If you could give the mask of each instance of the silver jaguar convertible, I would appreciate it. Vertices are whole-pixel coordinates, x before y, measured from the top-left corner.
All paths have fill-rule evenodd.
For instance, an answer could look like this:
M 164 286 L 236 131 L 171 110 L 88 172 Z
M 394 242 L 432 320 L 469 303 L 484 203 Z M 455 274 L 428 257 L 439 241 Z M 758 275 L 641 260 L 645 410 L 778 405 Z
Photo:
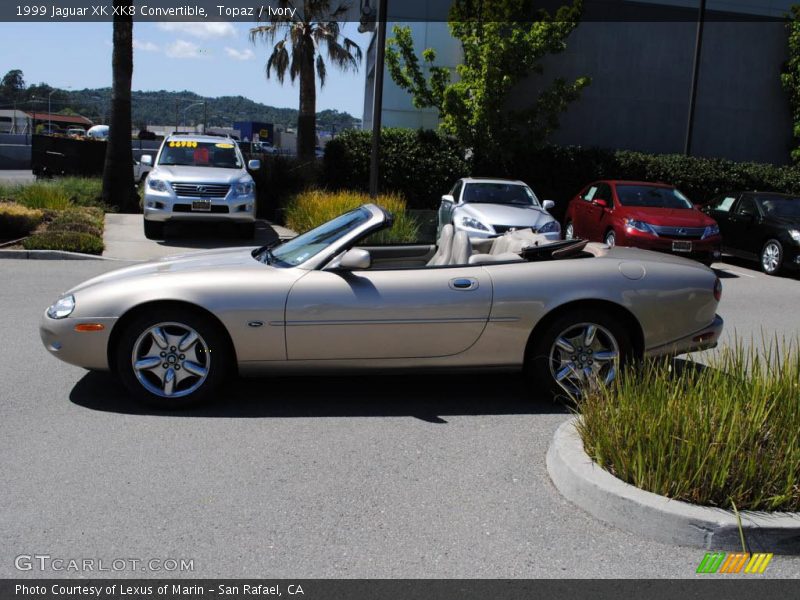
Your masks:
M 576 397 L 588 386 L 611 382 L 622 363 L 639 357 L 677 354 L 716 346 L 723 322 L 716 314 L 721 283 L 711 270 L 687 259 L 630 248 L 612 248 L 579 240 L 552 241 L 527 229 L 472 243 L 466 233 L 444 226 L 437 244 L 373 245 L 370 236 L 392 225 L 392 216 L 380 207 L 368 203 L 291 240 L 271 247 L 204 251 L 120 269 L 86 281 L 63 294 L 46 311 L 41 323 L 41 338 L 48 351 L 63 361 L 93 370 L 113 370 L 134 396 L 161 407 L 178 408 L 211 398 L 229 376 L 254 374 L 485 368 L 524 369 L 539 388 Z

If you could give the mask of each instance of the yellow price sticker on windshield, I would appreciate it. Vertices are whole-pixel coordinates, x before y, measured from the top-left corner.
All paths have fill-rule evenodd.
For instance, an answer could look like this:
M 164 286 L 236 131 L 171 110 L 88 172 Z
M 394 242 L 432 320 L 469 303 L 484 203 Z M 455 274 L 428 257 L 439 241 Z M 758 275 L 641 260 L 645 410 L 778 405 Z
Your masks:
M 230 149 L 234 148 L 233 144 L 225 143 L 218 143 L 217 142 L 216 147 L 224 149 Z

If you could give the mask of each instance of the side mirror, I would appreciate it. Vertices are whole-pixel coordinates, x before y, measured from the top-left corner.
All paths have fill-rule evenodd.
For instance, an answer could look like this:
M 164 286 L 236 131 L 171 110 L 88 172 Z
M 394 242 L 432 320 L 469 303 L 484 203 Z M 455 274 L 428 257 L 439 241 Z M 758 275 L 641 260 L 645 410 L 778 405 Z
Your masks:
M 153 162 L 153 158 L 151 155 L 145 154 L 140 157 L 140 163 L 144 165 L 151 166 L 152 166 Z
M 551 200 L 544 200 L 543 203 L 543 207 L 545 210 L 549 210 L 555 207 L 555 201 Z
M 261 161 L 256 159 L 248 161 L 248 169 L 254 171 L 259 170 L 261 167 Z
M 453 196 L 449 194 L 446 194 L 441 197 L 442 202 L 445 202 L 454 203 L 455 201 Z
M 602 199 L 596 199 L 592 202 L 596 205 L 603 208 L 607 208 L 608 204 L 606 200 Z
M 358 248 L 352 248 L 345 253 L 339 261 L 338 268 L 349 271 L 370 269 L 371 264 L 371 258 L 370 253 L 366 250 Z

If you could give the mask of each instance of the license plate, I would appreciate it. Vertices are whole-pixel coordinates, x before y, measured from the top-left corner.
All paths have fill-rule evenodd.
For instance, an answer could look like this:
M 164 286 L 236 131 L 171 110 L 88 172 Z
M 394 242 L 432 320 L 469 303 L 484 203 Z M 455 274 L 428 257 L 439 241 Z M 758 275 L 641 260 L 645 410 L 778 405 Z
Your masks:
M 211 200 L 193 200 L 191 206 L 193 211 L 211 211 Z
M 672 241 L 672 250 L 676 252 L 692 252 L 692 242 L 688 241 Z

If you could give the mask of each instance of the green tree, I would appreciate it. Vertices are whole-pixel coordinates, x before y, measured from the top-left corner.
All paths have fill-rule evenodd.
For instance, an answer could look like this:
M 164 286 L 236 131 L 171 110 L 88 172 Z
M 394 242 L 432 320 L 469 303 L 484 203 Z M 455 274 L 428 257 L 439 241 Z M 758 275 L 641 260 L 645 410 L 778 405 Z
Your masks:
M 6 73 L 0 82 L 0 96 L 7 101 L 13 101 L 17 100 L 25 89 L 26 85 L 25 84 L 23 71 L 18 69 L 13 69 Z
M 793 135 L 796 147 L 791 150 L 791 157 L 794 162 L 800 162 L 800 140 L 800 5 L 793 5 L 790 9 L 790 13 L 786 27 L 788 31 L 788 57 L 780 76 L 782 85 L 788 96 L 791 109 L 793 125 Z
M 110 206 L 117 205 L 121 212 L 139 212 L 139 200 L 133 182 L 133 164 L 131 134 L 132 125 L 131 110 L 131 86 L 133 70 L 133 19 L 127 14 L 133 4 L 132 0 L 114 0 L 113 4 L 116 10 L 113 20 L 112 85 L 111 113 L 109 127 L 109 132 L 103 176 L 103 201 Z
M 298 154 L 301 159 L 314 159 L 316 143 L 316 78 L 324 85 L 327 75 L 326 61 L 323 55 L 323 47 L 329 62 L 342 70 L 357 70 L 362 59 L 362 51 L 356 43 L 341 34 L 338 20 L 348 12 L 349 5 L 341 4 L 331 12 L 330 0 L 279 0 L 280 8 L 295 9 L 294 16 L 275 16 L 266 24 L 250 29 L 250 38 L 253 43 L 260 38 L 273 47 L 266 65 L 266 77 L 270 78 L 273 68 L 280 83 L 284 82 L 287 71 L 293 83 L 299 77 L 300 85 L 299 93 L 298 136 Z
M 580 0 L 560 8 L 553 14 L 534 8 L 533 0 L 455 0 L 450 12 L 449 25 L 451 34 L 462 43 L 463 62 L 457 66 L 455 80 L 449 70 L 435 64 L 436 52 L 430 48 L 422 51 L 422 61 L 417 57 L 409 28 L 395 26 L 387 50 L 387 67 L 395 83 L 412 94 L 414 105 L 420 108 L 433 107 L 438 110 L 443 131 L 456 137 L 473 154 L 473 170 L 477 173 L 498 171 L 507 166 L 516 149 L 543 144 L 559 124 L 559 116 L 590 82 L 589 78 L 581 77 L 572 82 L 556 77 L 535 96 L 521 106 L 510 102 L 518 85 L 531 76 L 543 74 L 542 59 L 550 54 L 562 52 L 566 46 L 566 39 L 577 26 L 581 11 Z

